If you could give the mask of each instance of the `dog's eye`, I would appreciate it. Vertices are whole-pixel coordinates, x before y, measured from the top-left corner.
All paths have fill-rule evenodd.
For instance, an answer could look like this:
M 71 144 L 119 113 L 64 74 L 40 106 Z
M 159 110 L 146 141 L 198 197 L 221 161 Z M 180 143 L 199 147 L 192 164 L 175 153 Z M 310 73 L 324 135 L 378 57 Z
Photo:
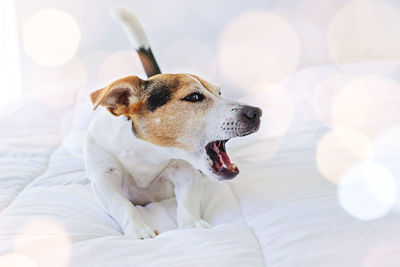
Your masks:
M 189 95 L 182 99 L 183 101 L 196 102 L 202 101 L 204 99 L 204 95 L 203 95 L 199 93 L 193 93 Z

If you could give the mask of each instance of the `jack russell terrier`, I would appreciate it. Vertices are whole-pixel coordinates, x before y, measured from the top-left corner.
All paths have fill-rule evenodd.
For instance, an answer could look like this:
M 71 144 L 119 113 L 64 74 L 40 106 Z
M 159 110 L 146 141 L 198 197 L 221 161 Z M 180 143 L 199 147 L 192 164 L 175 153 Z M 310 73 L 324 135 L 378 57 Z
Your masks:
M 105 107 L 94 116 L 88 130 L 84 150 L 86 171 L 91 182 L 95 198 L 108 214 L 112 216 L 121 227 L 125 235 L 139 239 L 152 238 L 158 235 L 158 231 L 150 228 L 146 223 L 134 205 L 145 205 L 150 202 L 159 201 L 176 196 L 177 206 L 177 223 L 179 228 L 190 227 L 209 227 L 208 223 L 200 218 L 200 201 L 206 176 L 218 181 L 229 180 L 238 175 L 239 170 L 230 160 L 225 148 L 225 143 L 231 138 L 244 136 L 258 131 L 262 111 L 258 108 L 221 98 L 220 88 L 195 75 L 189 74 L 161 74 L 141 25 L 133 13 L 123 8 L 118 8 L 113 11 L 114 17 L 121 22 L 139 54 L 148 78 L 144 80 L 136 76 L 131 76 L 120 79 L 89 95 L 95 109 L 101 106 Z

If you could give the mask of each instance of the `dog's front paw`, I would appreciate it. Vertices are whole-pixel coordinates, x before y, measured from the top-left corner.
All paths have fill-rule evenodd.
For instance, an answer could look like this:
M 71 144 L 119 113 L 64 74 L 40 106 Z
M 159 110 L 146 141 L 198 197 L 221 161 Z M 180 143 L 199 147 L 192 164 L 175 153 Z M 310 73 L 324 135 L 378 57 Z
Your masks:
M 157 230 L 154 230 L 150 228 L 147 226 L 134 226 L 124 231 L 124 235 L 131 238 L 138 239 L 148 239 L 156 237 L 159 233 Z
M 182 218 L 178 219 L 178 228 L 209 228 L 210 226 L 210 224 L 204 220 L 203 220 L 199 218 L 189 217 L 185 217 L 187 218 Z

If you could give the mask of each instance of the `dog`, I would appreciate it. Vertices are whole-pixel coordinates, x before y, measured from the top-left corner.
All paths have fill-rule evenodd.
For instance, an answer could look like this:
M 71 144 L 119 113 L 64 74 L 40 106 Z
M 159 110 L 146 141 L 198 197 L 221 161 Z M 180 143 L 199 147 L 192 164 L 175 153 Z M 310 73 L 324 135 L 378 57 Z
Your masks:
M 259 129 L 262 112 L 259 108 L 242 104 L 222 98 L 219 87 L 193 74 L 162 74 L 152 53 L 146 36 L 139 22 L 133 13 L 127 9 L 119 8 L 114 10 L 114 16 L 122 24 L 139 54 L 148 78 L 142 79 L 136 76 L 130 76 L 115 81 L 106 87 L 91 93 L 90 98 L 94 108 L 104 107 L 95 114 L 88 129 L 84 147 L 85 168 L 92 187 L 95 198 L 102 207 L 120 226 L 125 236 L 140 239 L 153 238 L 160 233 L 148 226 L 134 205 L 143 205 L 176 196 L 177 210 L 177 224 L 179 228 L 198 227 L 210 227 L 209 223 L 200 217 L 200 202 L 205 180 L 209 178 L 218 181 L 228 180 L 237 176 L 239 171 L 236 165 L 231 162 L 224 145 L 231 138 L 244 136 L 255 132 Z

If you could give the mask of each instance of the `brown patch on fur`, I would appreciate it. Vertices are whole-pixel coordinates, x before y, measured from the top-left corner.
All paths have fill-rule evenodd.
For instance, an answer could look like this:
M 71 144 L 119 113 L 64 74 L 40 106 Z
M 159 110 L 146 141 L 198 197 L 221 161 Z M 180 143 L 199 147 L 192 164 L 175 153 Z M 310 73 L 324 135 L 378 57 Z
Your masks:
M 141 108 L 143 105 L 143 103 L 141 102 L 136 102 L 128 106 L 122 105 L 118 105 L 115 107 L 107 107 L 107 109 L 112 115 L 117 116 L 123 115 L 128 116 L 130 115 L 128 114 L 134 114 L 138 112 Z
M 124 114 L 124 108 L 128 108 L 129 102 L 129 98 L 133 96 L 138 98 L 143 87 L 143 80 L 142 80 L 136 76 L 129 76 L 115 81 L 108 86 L 102 89 L 96 91 L 90 94 L 90 98 L 94 106 L 93 108 L 94 110 L 100 105 L 105 106 L 113 115 L 120 114 L 118 115 Z
M 178 147 L 184 149 L 190 149 L 194 142 L 199 142 L 199 133 L 203 132 L 205 125 L 204 117 L 212 104 L 212 100 L 206 97 L 203 101 L 194 103 L 180 100 L 193 92 L 200 92 L 205 89 L 200 88 L 193 79 L 184 74 L 161 74 L 151 78 L 145 83 L 150 84 L 146 89 L 146 95 L 141 102 L 143 106 L 134 114 L 132 113 L 131 117 L 139 137 L 156 145 L 170 147 Z M 150 95 L 153 90 L 161 90 L 170 90 L 170 99 L 164 104 L 153 110 L 149 109 L 147 102 Z
M 133 124 L 132 129 L 137 137 L 157 145 L 167 147 L 175 147 L 183 149 L 189 149 L 196 143 L 201 142 L 202 134 L 206 125 L 205 118 L 213 102 L 209 94 L 218 95 L 219 89 L 197 76 L 185 74 L 158 74 L 144 81 L 134 76 L 127 77 L 114 82 L 105 88 L 93 92 L 90 96 L 95 109 L 98 105 L 104 106 L 115 116 L 123 115 L 130 118 Z M 201 102 L 192 102 L 184 101 L 181 99 L 194 92 L 203 93 L 206 97 Z M 126 92 L 129 92 L 129 100 L 136 99 L 133 103 L 126 104 Z M 197 83 L 195 79 L 199 81 L 202 86 Z M 168 95 L 164 100 L 163 95 Z
M 89 95 L 91 101 L 93 105 L 96 103 L 99 98 L 101 93 L 104 89 L 104 88 L 97 90 L 93 92 Z
M 220 88 L 210 83 L 196 75 L 191 74 L 187 74 L 197 79 L 203 86 L 204 87 L 210 92 L 217 96 L 219 96 L 219 94 Z

